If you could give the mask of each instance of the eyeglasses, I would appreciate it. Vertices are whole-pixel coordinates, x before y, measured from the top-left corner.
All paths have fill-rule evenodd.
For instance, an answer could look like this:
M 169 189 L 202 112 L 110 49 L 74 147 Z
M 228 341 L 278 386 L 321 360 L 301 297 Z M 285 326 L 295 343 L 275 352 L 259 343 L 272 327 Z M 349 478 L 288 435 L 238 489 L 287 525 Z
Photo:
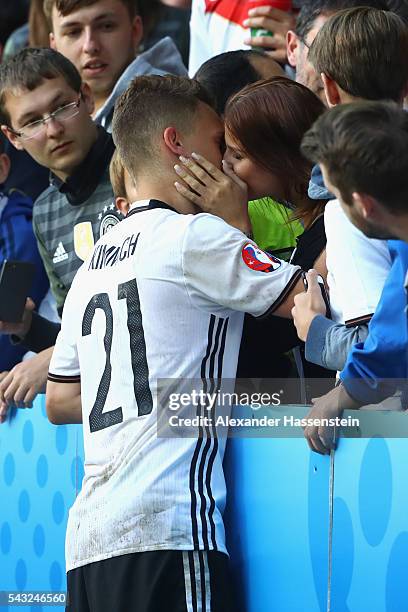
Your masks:
M 61 122 L 67 121 L 68 120 L 79 114 L 79 109 L 81 98 L 81 94 L 76 101 L 60 107 L 53 112 L 41 119 L 32 122 L 25 125 L 21 131 L 17 131 L 10 127 L 7 128 L 20 139 L 25 141 L 40 136 L 45 131 L 47 123 L 51 120 L 55 120 Z

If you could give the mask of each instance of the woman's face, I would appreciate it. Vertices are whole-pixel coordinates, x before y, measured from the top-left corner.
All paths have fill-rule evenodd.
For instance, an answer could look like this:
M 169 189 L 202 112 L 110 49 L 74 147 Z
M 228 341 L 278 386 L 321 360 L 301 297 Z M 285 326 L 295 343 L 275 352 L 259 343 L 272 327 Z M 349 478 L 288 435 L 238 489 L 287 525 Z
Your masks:
M 248 196 L 250 200 L 258 199 L 269 196 L 275 199 L 280 200 L 285 199 L 284 186 L 278 175 L 268 171 L 251 159 L 247 155 L 243 150 L 238 140 L 226 129 L 225 134 L 226 151 L 224 155 L 224 160 L 231 165 L 238 177 L 246 183 L 248 187 Z

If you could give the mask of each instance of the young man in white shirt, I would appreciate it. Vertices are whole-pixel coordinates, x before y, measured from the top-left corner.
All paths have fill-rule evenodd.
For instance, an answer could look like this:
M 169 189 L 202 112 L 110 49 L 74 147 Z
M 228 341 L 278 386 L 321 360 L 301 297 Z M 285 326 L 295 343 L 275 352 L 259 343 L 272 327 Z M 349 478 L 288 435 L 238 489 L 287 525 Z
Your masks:
M 389 243 L 394 255 L 393 267 L 385 284 L 381 300 L 369 326 L 367 339 L 354 346 L 340 375 L 341 383 L 326 395 L 316 399 L 308 417 L 319 419 L 341 417 L 344 409 L 356 409 L 363 405 L 378 403 L 403 388 L 406 402 L 407 356 L 406 282 L 408 262 L 408 218 L 406 207 L 408 192 L 407 168 L 408 134 L 408 115 L 392 103 L 366 101 L 335 108 L 319 119 L 305 137 L 302 150 L 308 158 L 321 165 L 327 186 L 337 197 L 347 218 L 369 238 L 393 239 Z M 295 307 L 292 312 L 299 335 L 310 343 L 319 341 L 319 328 L 330 331 L 330 322 L 321 316 L 322 306 L 314 270 L 308 273 L 309 289 L 307 293 L 295 297 Z M 305 435 L 311 448 L 322 454 L 328 453 L 335 445 L 333 428 L 315 425 L 305 428 Z M 403 400 L 402 409 L 407 409 Z
M 329 107 L 361 100 L 392 100 L 402 105 L 408 82 L 408 67 L 406 61 L 408 50 L 408 38 L 406 26 L 398 16 L 391 12 L 365 7 L 358 7 L 336 13 L 320 29 L 309 51 L 309 60 L 322 79 Z M 391 258 L 385 241 L 370 239 L 347 219 L 338 200 L 332 200 L 326 205 L 324 218 L 327 241 L 326 258 L 331 307 L 334 321 L 352 326 L 368 322 L 372 316 L 378 303 L 384 283 L 391 266 Z

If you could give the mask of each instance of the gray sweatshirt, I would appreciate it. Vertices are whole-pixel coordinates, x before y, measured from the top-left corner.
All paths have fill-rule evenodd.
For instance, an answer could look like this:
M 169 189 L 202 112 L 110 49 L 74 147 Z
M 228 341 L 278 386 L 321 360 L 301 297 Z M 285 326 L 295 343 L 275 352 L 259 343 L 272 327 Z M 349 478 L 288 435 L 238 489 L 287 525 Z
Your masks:
M 368 325 L 361 325 L 353 327 L 346 327 L 346 325 L 339 323 L 335 323 L 322 315 L 317 315 L 313 320 L 308 332 L 305 347 L 305 354 L 306 360 L 331 370 L 341 371 L 344 367 L 349 353 L 354 344 L 364 341 L 368 335 Z
M 108 99 L 95 116 L 96 123 L 101 124 L 109 133 L 111 130 L 111 125 L 115 101 L 123 91 L 125 91 L 130 82 L 137 76 L 148 75 L 162 75 L 171 74 L 181 76 L 187 76 L 187 70 L 183 63 L 181 56 L 176 46 L 170 37 L 165 37 L 148 50 L 138 55 L 135 59 L 126 69 L 118 80 Z

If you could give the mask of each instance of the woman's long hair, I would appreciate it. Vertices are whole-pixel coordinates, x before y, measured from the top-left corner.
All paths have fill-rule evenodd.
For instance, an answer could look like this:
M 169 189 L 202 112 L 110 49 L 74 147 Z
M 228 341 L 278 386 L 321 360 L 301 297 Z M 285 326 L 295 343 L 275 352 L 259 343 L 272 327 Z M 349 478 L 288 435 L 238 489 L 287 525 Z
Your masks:
M 226 128 L 238 143 L 247 156 L 264 169 L 279 176 L 283 184 L 285 199 L 290 202 L 294 192 L 298 194 L 300 202 L 295 211 L 294 218 L 305 219 L 315 218 L 322 210 L 324 205 L 321 201 L 316 201 L 315 207 L 306 199 L 312 164 L 301 154 L 300 146 L 303 136 L 321 114 L 325 111 L 325 107 L 319 98 L 306 87 L 285 77 L 274 77 L 247 86 L 229 99 L 225 112 L 225 122 Z

